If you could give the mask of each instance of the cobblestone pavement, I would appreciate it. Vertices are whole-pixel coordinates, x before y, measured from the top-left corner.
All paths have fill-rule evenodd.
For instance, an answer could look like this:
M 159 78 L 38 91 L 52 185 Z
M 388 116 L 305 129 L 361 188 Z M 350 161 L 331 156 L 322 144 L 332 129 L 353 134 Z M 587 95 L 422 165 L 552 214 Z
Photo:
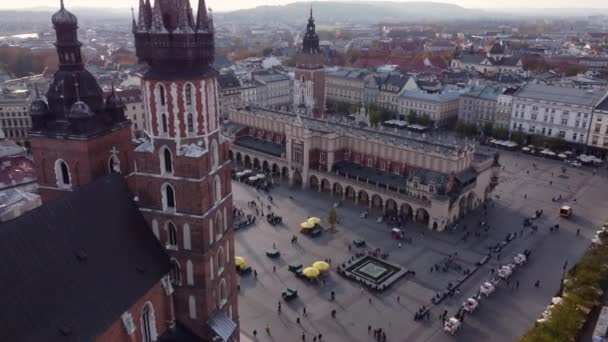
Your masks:
M 323 341 L 375 341 L 367 332 L 368 325 L 386 330 L 388 341 L 513 341 L 532 325 L 558 289 L 565 260 L 572 266 L 580 258 L 601 222 L 608 218 L 608 185 L 605 169 L 593 177 L 589 168 L 568 168 L 565 177 L 560 177 L 560 162 L 503 151 L 501 161 L 505 168 L 495 194 L 500 196 L 488 210 L 487 222 L 492 226 L 487 235 L 462 241 L 463 232 L 434 232 L 410 225 L 405 232 L 415 241 L 400 248 L 390 234 L 391 226 L 377 223 L 373 214 L 367 220 L 359 217 L 363 208 L 346 202 L 337 210 L 340 221 L 335 232 L 324 232 L 321 237 L 313 239 L 298 233 L 299 224 L 309 216 L 318 216 L 325 221 L 329 209 L 336 200 L 329 194 L 306 190 L 294 190 L 283 184 L 272 190 L 274 213 L 283 216 L 284 224 L 272 227 L 260 217 L 257 224 L 236 233 L 236 255 L 243 256 L 258 273 L 257 281 L 252 274 L 240 278 L 239 310 L 242 334 L 256 341 L 301 341 L 303 333 L 308 341 L 312 341 L 312 335 L 323 334 Z M 369 293 L 356 284 L 340 277 L 332 270 L 326 283 L 315 285 L 294 277 L 287 269 L 288 264 L 296 262 L 307 265 L 330 257 L 334 265 L 351 257 L 347 244 L 356 238 L 363 238 L 370 246 L 390 253 L 389 261 L 415 271 L 417 275 L 403 278 L 382 294 Z M 536 235 L 526 231 L 522 237 L 518 237 L 501 252 L 501 261 L 495 256 L 466 282 L 459 294 L 432 308 L 430 321 L 414 322 L 413 314 L 421 305 L 429 303 L 434 293 L 459 277 L 455 271 L 430 273 L 430 267 L 449 254 L 458 252 L 457 262 L 464 267 L 474 264 L 486 254 L 488 246 L 501 240 L 510 232 L 521 232 L 523 217 L 532 215 L 536 209 L 544 209 L 544 216 L 538 221 L 539 231 Z M 490 270 L 525 249 L 532 249 L 532 254 L 528 264 L 515 271 L 509 285 L 501 283 L 494 294 L 483 301 L 474 313 L 466 318 L 455 337 L 445 334 L 437 316 L 446 310 L 453 315 L 466 298 L 476 293 L 480 284 L 490 277 Z M 265 195 L 244 184 L 233 182 L 235 206 L 248 211 L 247 202 L 260 197 L 267 206 Z M 574 216 L 570 219 L 561 219 L 558 214 L 559 204 L 551 201 L 559 195 L 574 206 Z M 282 302 L 280 294 L 287 287 L 297 289 L 300 297 L 288 303 Z M 483 209 L 479 209 L 466 217 L 463 223 L 473 228 L 483 216 Z M 266 257 L 265 251 L 275 243 L 282 256 L 274 261 Z M 549 233 L 548 226 L 560 223 L 560 233 Z M 290 242 L 293 235 L 298 236 L 299 243 L 294 246 Z M 335 291 L 336 301 L 330 301 L 330 291 Z M 276 312 L 279 300 L 283 303 L 281 313 Z M 516 281 L 520 281 L 520 289 L 511 288 Z M 533 287 L 535 280 L 540 280 L 541 288 Z M 337 310 L 336 318 L 331 318 L 331 309 Z M 270 335 L 264 330 L 268 323 L 271 329 Z M 576 237 L 576 230 L 580 228 L 582 236 Z M 303 308 L 308 311 L 303 317 Z

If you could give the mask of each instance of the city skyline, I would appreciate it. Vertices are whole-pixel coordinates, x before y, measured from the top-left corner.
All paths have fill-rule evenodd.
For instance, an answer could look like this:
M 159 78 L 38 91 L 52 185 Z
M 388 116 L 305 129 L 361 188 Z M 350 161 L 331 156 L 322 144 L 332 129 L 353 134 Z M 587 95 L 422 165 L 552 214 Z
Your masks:
M 533 3 L 521 0 L 510 1 L 502 0 L 489 3 L 481 0 L 454 0 L 432 1 L 400 0 L 392 2 L 434 2 L 457 5 L 467 8 L 476 9 L 501 10 L 513 10 L 524 11 L 526 10 L 570 8 L 585 9 L 608 9 L 608 2 L 601 0 L 586 0 L 574 3 L 563 0 L 540 0 Z M 284 5 L 303 1 L 283 0 L 233 0 L 229 1 L 213 0 L 207 0 L 207 6 L 217 11 L 231 11 L 252 8 L 259 6 L 269 6 Z M 83 0 L 68 0 L 65 6 L 76 7 L 106 7 L 122 8 L 137 7 L 138 1 L 134 0 L 126 2 L 118 0 L 97 1 Z M 15 9 L 26 9 L 40 7 L 55 7 L 59 5 L 59 1 L 55 0 L 26 0 L 16 3 L 12 3 L 8 2 L 0 4 L 0 10 Z M 368 1 L 350 1 L 353 2 L 377 2 L 382 0 L 370 0 Z M 197 6 L 199 0 L 194 0 L 192 6 Z M 317 2 L 321 1 L 312 1 L 312 3 Z

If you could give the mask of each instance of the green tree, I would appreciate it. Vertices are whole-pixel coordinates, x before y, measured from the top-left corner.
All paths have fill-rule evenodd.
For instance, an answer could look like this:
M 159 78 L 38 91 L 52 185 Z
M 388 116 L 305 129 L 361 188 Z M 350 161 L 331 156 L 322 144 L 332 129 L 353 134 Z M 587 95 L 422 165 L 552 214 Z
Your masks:
M 407 115 L 407 120 L 409 124 L 416 124 L 417 120 L 417 115 L 415 111 L 414 110 L 410 110 L 408 116 Z
M 493 129 L 493 133 L 492 136 L 497 139 L 503 140 L 507 140 L 509 137 L 509 133 L 508 129 L 498 127 Z
M 485 124 L 483 128 L 483 132 L 486 137 L 489 137 L 493 135 L 493 123 L 487 122 Z
M 428 114 L 424 114 L 423 116 L 417 118 L 417 123 L 423 126 L 427 127 L 432 126 L 433 122 Z
M 329 210 L 328 215 L 328 222 L 331 226 L 332 230 L 334 228 L 336 223 L 337 223 L 337 212 L 335 208 L 333 207 L 332 206 Z
M 368 112 L 370 124 L 372 126 L 374 126 L 385 121 L 390 117 L 390 113 L 386 110 L 377 106 L 370 106 Z

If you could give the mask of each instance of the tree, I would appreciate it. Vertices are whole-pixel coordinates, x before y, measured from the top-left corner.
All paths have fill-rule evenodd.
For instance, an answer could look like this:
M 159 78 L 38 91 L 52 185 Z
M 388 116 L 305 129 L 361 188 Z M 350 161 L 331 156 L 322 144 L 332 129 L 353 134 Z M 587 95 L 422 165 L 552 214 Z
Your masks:
M 264 57 L 268 57 L 272 55 L 273 51 L 273 48 L 269 47 L 267 47 L 262 50 L 262 53 Z
M 417 115 L 415 111 L 414 110 L 410 110 L 408 116 L 407 115 L 407 120 L 409 124 L 416 124 L 417 120 Z
M 417 118 L 417 123 L 423 126 L 427 127 L 432 126 L 433 122 L 428 114 L 424 114 L 423 116 Z
M 332 206 L 329 210 L 328 215 L 328 222 L 331 226 L 332 230 L 334 228 L 336 223 L 337 223 L 337 212 L 335 208 L 333 207 Z
M 492 136 L 497 139 L 504 140 L 510 139 L 509 138 L 509 132 L 507 129 L 498 127 L 500 128 L 495 128 L 494 127 Z
M 382 108 L 375 106 L 370 106 L 368 113 L 369 117 L 370 125 L 374 126 L 387 120 L 389 119 L 390 113 L 386 110 Z
M 484 124 L 483 130 L 484 136 L 487 137 L 492 136 L 493 132 L 493 123 L 488 122 Z

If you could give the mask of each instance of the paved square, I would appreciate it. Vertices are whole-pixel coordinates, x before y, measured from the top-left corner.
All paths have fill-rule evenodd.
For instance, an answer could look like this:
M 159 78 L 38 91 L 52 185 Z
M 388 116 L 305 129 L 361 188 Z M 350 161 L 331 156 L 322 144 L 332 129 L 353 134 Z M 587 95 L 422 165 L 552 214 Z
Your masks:
M 371 213 L 368 219 L 359 218 L 363 208 L 347 201 L 337 209 L 340 222 L 334 232 L 324 231 L 320 237 L 312 238 L 299 233 L 299 225 L 310 216 L 318 216 L 325 222 L 329 208 L 337 200 L 329 194 L 306 190 L 291 189 L 284 184 L 271 191 L 274 201 L 270 208 L 275 214 L 283 216 L 283 225 L 272 226 L 258 216 L 257 224 L 236 233 L 236 255 L 245 257 L 258 276 L 246 275 L 239 279 L 241 289 L 239 299 L 241 332 L 254 340 L 252 331 L 257 330 L 257 341 L 301 341 L 303 333 L 310 342 L 313 335 L 323 334 L 323 340 L 351 342 L 375 340 L 367 332 L 368 325 L 385 330 L 389 341 L 513 341 L 533 324 L 558 289 L 565 260 L 572 266 L 584 252 L 596 230 L 607 217 L 608 199 L 608 184 L 605 169 L 592 177 L 590 169 L 569 168 L 562 178 L 559 162 L 502 151 L 501 163 L 506 166 L 495 194 L 500 197 L 488 204 L 488 213 L 485 218 L 481 208 L 471 214 L 461 222 L 472 234 L 466 238 L 463 231 L 438 233 L 410 225 L 405 229 L 406 237 L 411 237 L 414 242 L 400 246 L 390 233 L 393 227 L 376 222 L 377 213 Z M 364 239 L 370 249 L 379 248 L 390 255 L 387 261 L 416 272 L 415 276 L 403 277 L 384 292 L 368 292 L 357 283 L 340 276 L 335 272 L 336 266 L 352 258 L 357 248 L 347 248 L 354 239 Z M 525 249 L 532 250 L 529 263 L 514 272 L 510 286 L 501 282 L 494 294 L 481 302 L 479 308 L 463 322 L 463 326 L 454 337 L 444 334 L 437 316 L 445 310 L 452 316 L 467 297 L 476 294 L 480 284 L 490 278 L 492 271 Z M 428 305 L 435 293 L 463 276 L 463 270 L 474 265 L 488 252 L 488 247 L 502 241 L 508 233 L 517 233 L 518 237 L 466 281 L 460 293 L 436 306 L 431 306 L 431 320 L 415 322 L 412 317 L 421 305 Z M 311 282 L 296 277 L 288 269 L 288 264 L 299 263 L 305 266 L 330 257 L 332 268 L 322 282 Z M 265 195 L 242 183 L 233 182 L 235 206 L 249 212 L 247 201 L 262 200 L 265 208 L 269 204 Z M 543 218 L 534 222 L 540 227 L 536 235 L 525 229 L 521 235 L 523 218 L 533 215 L 538 208 L 544 211 Z M 574 216 L 570 219 L 559 218 L 558 211 L 560 204 L 574 205 Z M 299 297 L 287 303 L 281 299 L 281 292 L 287 288 L 297 289 Z M 472 236 L 480 221 L 487 221 L 491 228 L 479 237 Z M 274 245 L 281 251 L 280 259 L 268 259 L 264 253 Z M 431 273 L 431 267 L 442 263 L 451 256 L 451 266 Z M 561 227 L 560 232 L 550 233 L 548 227 L 558 223 Z M 380 270 L 366 265 L 363 270 L 376 275 Z M 265 335 L 264 326 L 271 325 L 271 336 Z M 551 199 L 560 195 L 563 200 L 558 204 Z M 532 286 L 537 279 L 541 281 L 540 289 Z M 298 237 L 298 243 L 292 245 L 291 240 L 294 235 Z M 518 290 L 513 289 L 516 281 L 521 282 Z M 336 310 L 336 318 L 331 317 L 331 310 Z M 279 301 L 282 305 L 281 313 L 277 312 Z M 332 290 L 336 300 L 331 300 Z

